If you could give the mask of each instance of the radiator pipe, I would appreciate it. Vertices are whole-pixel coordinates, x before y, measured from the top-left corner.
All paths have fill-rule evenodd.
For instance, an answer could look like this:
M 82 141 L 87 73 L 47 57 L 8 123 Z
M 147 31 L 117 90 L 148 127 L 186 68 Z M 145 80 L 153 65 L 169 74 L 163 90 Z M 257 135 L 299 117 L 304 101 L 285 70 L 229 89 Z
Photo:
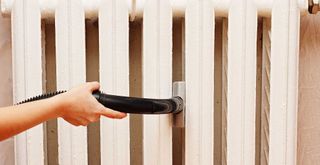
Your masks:
M 55 9 L 59 0 L 40 0 L 39 2 L 41 13 L 42 18 L 49 19 L 54 19 L 55 15 Z M 98 15 L 98 11 L 100 4 L 100 0 L 82 0 L 84 10 L 86 19 L 97 19 Z M 142 18 L 145 2 L 148 0 L 127 0 L 128 8 L 131 18 Z M 263 16 L 270 17 L 274 0 L 253 0 L 258 12 L 259 16 Z M 228 12 L 230 8 L 231 4 L 231 0 L 212 0 L 215 10 L 215 15 L 224 17 L 228 16 Z M 188 0 L 170 0 L 172 8 L 174 18 L 184 17 L 185 10 Z M 13 6 L 14 0 L 0 0 L 1 13 L 6 16 L 10 16 Z M 302 12 L 306 12 L 308 9 L 308 1 L 315 1 L 313 0 L 296 0 L 299 7 Z M 133 21 L 133 19 L 130 20 Z

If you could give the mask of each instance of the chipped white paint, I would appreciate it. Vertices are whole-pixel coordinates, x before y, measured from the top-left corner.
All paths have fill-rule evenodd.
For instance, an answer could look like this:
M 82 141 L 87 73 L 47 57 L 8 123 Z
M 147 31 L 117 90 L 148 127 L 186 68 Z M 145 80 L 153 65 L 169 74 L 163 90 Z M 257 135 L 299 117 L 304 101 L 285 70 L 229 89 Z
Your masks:
M 145 6 L 143 20 L 143 97 L 156 98 L 168 98 L 172 96 L 172 11 L 169 0 L 147 0 Z M 164 165 L 168 165 L 172 164 L 172 115 L 145 115 L 143 118 L 144 122 L 143 131 L 143 160 L 145 165 L 153 164 Z
M 85 62 L 85 30 L 84 13 L 81 1 L 75 0 L 59 0 L 59 3 L 57 7 L 55 24 L 56 28 L 56 54 L 57 90 L 65 90 L 79 84 L 84 83 L 86 79 Z M 87 131 L 86 127 L 75 127 L 68 123 L 62 119 L 58 119 L 58 131 L 59 153 L 59 164 L 78 165 L 83 165 L 87 164 Z
M 191 0 L 188 5 L 186 11 L 185 25 L 186 31 L 186 74 L 186 101 L 187 99 L 186 108 L 187 106 L 186 117 L 185 153 L 186 165 L 202 164 L 213 165 L 213 123 L 214 115 L 213 117 L 214 108 L 213 99 L 214 93 L 214 50 L 213 52 L 214 44 L 214 14 L 213 5 L 210 0 L 205 0 L 201 1 L 195 0 Z
M 299 26 L 300 28 L 299 22 L 300 16 L 297 3 L 293 0 L 275 0 L 274 7 L 272 13 L 271 34 L 271 63 L 270 86 L 270 123 L 269 164 L 278 164 L 287 165 L 296 164 L 297 130 L 297 106 L 298 70 Z
M 22 0 L 17 0 L 14 4 L 12 18 L 12 37 L 13 45 L 12 43 L 13 52 L 13 84 L 14 102 L 16 103 L 28 98 L 42 93 L 42 82 L 41 37 L 41 29 L 40 8 L 37 0 L 30 0 L 26 1 Z M 15 160 L 17 165 L 23 165 L 44 164 L 43 141 L 43 125 L 41 124 L 19 135 L 15 139 Z
M 129 43 L 129 18 L 126 0 L 101 0 L 99 16 L 99 34 L 100 64 L 100 78 L 101 88 L 105 93 L 128 96 L 129 94 Z M 129 116 L 124 119 L 122 120 L 117 120 L 102 118 L 100 126 L 101 133 L 101 164 L 116 165 L 126 165 L 130 164 L 129 120 Z
M 227 164 L 253 165 L 255 161 L 255 103 L 256 71 L 256 44 L 257 22 L 257 12 L 252 0 L 232 1 L 231 8 L 229 13 L 228 32 L 228 69 L 227 76 L 228 82 L 227 106 L 228 110 L 227 117 Z

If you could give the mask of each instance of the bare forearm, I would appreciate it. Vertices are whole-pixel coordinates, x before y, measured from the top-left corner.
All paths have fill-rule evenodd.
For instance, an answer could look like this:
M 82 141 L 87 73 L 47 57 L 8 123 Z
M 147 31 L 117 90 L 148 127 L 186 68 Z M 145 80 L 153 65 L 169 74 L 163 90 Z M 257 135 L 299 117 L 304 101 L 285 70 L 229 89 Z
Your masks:
M 0 108 L 0 141 L 33 127 L 45 121 L 50 119 L 59 117 L 59 115 L 60 103 L 57 103 L 55 99 L 45 99 L 47 100 L 43 100 L 24 104 L 15 106 Z
M 35 126 L 41 123 L 50 119 L 61 117 L 68 122 L 76 126 L 86 126 L 90 123 L 95 122 L 99 120 L 101 115 L 106 117 L 118 119 L 124 118 L 126 115 L 125 113 L 117 112 L 106 108 L 102 105 L 92 96 L 92 92 L 99 89 L 99 83 L 95 82 L 90 82 L 92 83 L 87 83 L 74 88 L 65 93 L 56 96 L 51 98 L 39 101 L 27 103 L 20 105 L 9 107 L 0 108 L 0 141 L 15 135 L 19 133 Z

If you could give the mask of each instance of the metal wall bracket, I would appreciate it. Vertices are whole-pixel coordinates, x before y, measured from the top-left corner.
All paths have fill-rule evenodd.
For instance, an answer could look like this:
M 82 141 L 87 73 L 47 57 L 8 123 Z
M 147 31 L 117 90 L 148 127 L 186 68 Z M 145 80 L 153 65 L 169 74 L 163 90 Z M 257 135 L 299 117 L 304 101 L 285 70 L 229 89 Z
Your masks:
M 186 86 L 184 81 L 178 81 L 173 83 L 173 96 L 178 96 L 182 98 L 184 103 L 184 106 L 182 111 L 178 113 L 174 114 L 173 115 L 173 127 L 184 128 L 185 126 L 185 120 L 186 102 Z

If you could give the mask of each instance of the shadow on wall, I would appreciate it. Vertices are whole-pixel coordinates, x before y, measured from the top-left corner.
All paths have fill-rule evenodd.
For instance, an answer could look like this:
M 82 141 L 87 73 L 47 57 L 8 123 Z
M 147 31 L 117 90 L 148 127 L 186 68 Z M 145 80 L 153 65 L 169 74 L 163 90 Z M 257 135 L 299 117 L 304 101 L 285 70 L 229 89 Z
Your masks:
M 8 18 L 3 18 L 1 14 L 0 15 L 0 78 L 0 107 L 5 106 L 12 105 L 12 69 L 11 60 L 12 62 L 11 55 L 11 26 L 10 19 Z M 14 147 L 13 138 L 7 140 L 6 141 L 0 142 L 0 164 L 7 165 L 13 165 L 14 163 Z
M 319 142 L 320 134 L 320 113 L 319 109 L 320 105 L 320 82 L 319 84 L 320 76 L 320 56 L 319 52 L 320 38 L 320 15 L 319 14 L 315 15 L 311 15 L 305 16 L 301 18 L 300 41 L 300 47 L 299 80 L 299 91 L 298 126 L 298 135 L 297 142 L 298 140 L 297 153 L 297 165 L 310 165 L 319 164 L 320 158 L 320 140 Z

